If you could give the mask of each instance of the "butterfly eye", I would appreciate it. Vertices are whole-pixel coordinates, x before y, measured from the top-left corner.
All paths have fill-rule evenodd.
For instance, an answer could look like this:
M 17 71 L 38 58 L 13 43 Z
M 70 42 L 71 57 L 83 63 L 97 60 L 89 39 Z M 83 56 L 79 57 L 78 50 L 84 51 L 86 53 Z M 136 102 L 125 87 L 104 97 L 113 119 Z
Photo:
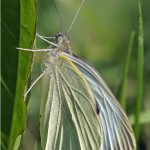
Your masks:
M 63 34 L 59 32 L 57 35 L 57 37 L 61 37 L 62 35 Z
M 59 32 L 56 34 L 56 38 L 63 37 L 64 35 L 64 33 L 63 32 Z

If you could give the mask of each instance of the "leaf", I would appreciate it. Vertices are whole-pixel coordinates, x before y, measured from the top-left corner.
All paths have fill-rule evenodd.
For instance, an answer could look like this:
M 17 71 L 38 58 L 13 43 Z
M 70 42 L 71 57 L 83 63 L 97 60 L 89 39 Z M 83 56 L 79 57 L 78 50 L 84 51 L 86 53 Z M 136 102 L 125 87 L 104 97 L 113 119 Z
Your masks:
M 137 58 L 137 84 L 136 95 L 136 99 L 135 116 L 135 128 L 134 128 L 136 140 L 138 141 L 140 132 L 140 116 L 142 103 L 143 97 L 143 75 L 144 59 L 144 46 L 143 41 L 144 43 L 143 28 L 142 11 L 141 4 L 140 0 L 139 1 L 138 3 L 139 7 L 139 18 L 138 35 L 138 41 Z
M 133 44 L 135 33 L 136 32 L 132 31 L 130 38 L 128 49 L 126 59 L 124 65 L 124 67 L 122 79 L 121 86 L 119 89 L 120 89 L 119 92 L 119 99 L 121 103 L 121 104 L 125 111 L 126 105 L 126 100 L 127 90 L 128 78 L 129 68 L 131 60 L 131 57 Z
M 5 134 L 8 138 L 10 132 L 12 116 L 14 101 L 16 84 L 17 70 L 18 57 L 18 53 L 15 47 L 19 45 L 19 12 L 19 0 L 11 1 L 7 0 L 3 0 L 2 3 L 2 31 L 2 53 L 1 51 L 2 59 L 2 63 L 1 78 L 2 92 L 1 90 L 2 98 L 2 107 L 1 105 L 2 111 L 1 109 L 2 115 L 2 127 L 1 129 L 4 135 Z
M 26 82 L 30 71 L 32 60 L 32 53 L 27 52 L 23 52 L 16 50 L 16 47 L 21 46 L 19 47 L 31 48 L 33 44 L 36 26 L 36 7 L 35 0 L 27 0 L 29 1 L 23 0 L 19 1 L 19 0 L 10 1 L 4 0 L 2 2 L 3 7 L 2 12 L 2 37 L 3 35 L 2 42 L 2 63 L 3 67 L 1 76 L 2 86 L 2 121 L 3 119 L 1 131 L 9 137 L 9 146 L 7 145 L 8 149 L 12 150 L 17 136 L 23 132 L 25 127 L 26 119 L 26 108 L 24 103 L 23 98 L 25 87 Z M 20 42 L 18 41 L 20 36 Z
M 8 137 L 3 133 L 1 131 L 0 135 L 1 133 L 1 147 L 3 150 L 7 150 L 7 141 Z

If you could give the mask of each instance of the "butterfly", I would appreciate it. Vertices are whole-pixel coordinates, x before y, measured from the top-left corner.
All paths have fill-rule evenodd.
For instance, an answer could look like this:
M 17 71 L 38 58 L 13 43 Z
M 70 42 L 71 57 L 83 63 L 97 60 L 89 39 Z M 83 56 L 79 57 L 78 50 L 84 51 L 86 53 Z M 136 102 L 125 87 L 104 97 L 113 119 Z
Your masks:
M 130 123 L 124 111 L 119 104 L 109 88 L 106 83 L 99 74 L 93 67 L 78 56 L 72 52 L 68 36 L 64 31 L 59 31 L 54 38 L 55 42 L 53 43 L 38 34 L 36 35 L 50 44 L 52 45 L 46 49 L 30 50 L 28 51 L 44 51 L 43 64 L 43 70 L 42 74 L 38 77 L 28 90 L 25 95 L 26 96 L 31 89 L 38 80 L 42 78 L 43 82 L 42 89 L 42 94 L 40 112 L 40 126 L 41 144 L 43 149 L 48 150 L 59 150 L 57 149 L 66 150 L 132 150 L 136 150 L 136 144 L 133 131 Z M 78 11 L 69 29 L 69 31 L 74 22 L 76 18 Z M 29 49 L 17 48 L 23 50 L 27 50 Z
M 41 51 L 45 51 L 43 62 L 43 71 L 42 75 L 37 79 L 39 80 L 42 76 L 43 82 L 42 91 L 42 95 L 40 113 L 41 116 L 40 121 L 40 126 L 41 140 L 42 148 L 48 150 L 67 149 L 98 150 L 132 150 L 136 149 L 136 144 L 133 131 L 130 123 L 125 113 L 107 85 L 106 83 L 95 69 L 90 65 L 78 56 L 73 53 L 72 52 L 67 35 L 62 30 L 55 35 L 55 41 L 52 46 L 46 49 L 42 49 Z M 38 36 L 43 39 L 39 34 Z

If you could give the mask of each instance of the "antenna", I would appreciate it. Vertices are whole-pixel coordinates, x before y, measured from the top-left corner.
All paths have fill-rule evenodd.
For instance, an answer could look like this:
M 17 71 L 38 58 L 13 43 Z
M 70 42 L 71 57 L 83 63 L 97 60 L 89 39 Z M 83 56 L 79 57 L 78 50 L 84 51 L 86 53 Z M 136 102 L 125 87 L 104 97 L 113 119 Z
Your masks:
M 81 4 L 79 6 L 77 11 L 71 24 L 69 28 L 67 33 L 69 33 L 77 17 L 82 5 L 84 2 L 84 0 L 82 0 Z
M 62 31 L 64 29 L 63 22 L 62 18 L 57 7 L 56 8 L 56 4 L 54 0 L 52 0 L 54 6 L 56 10 L 59 20 L 61 27 Z

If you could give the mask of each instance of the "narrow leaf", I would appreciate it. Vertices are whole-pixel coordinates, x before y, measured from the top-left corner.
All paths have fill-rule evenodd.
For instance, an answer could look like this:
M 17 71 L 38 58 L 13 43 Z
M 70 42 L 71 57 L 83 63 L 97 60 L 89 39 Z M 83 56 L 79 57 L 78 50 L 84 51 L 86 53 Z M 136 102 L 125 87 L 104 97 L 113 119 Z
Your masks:
M 2 42 L 1 49 L 2 49 L 1 54 L 1 61 L 2 65 L 1 72 L 1 113 L 2 120 L 1 125 L 1 133 L 7 137 L 7 143 L 4 142 L 2 137 L 2 143 L 5 143 L 5 146 L 8 147 L 8 140 L 10 132 L 11 126 L 12 114 L 13 110 L 15 93 L 16 83 L 17 71 L 18 53 L 15 47 L 19 45 L 19 19 L 20 21 L 19 14 L 19 0 L 10 1 L 8 0 L 2 0 L 2 18 L 1 16 L 2 28 L 1 33 L 2 38 Z
M 15 100 L 13 113 L 13 117 L 11 129 L 11 132 L 9 140 L 9 145 L 8 149 L 11 150 L 13 149 L 15 141 L 18 135 L 23 133 L 26 123 L 26 108 L 23 97 L 25 89 L 25 86 L 30 72 L 32 60 L 32 53 L 19 51 L 18 54 L 17 79 L 15 96 Z M 25 1 L 27 0 L 21 0 L 20 3 L 20 41 L 19 46 L 21 47 L 28 48 L 32 48 L 33 45 L 36 28 L 36 4 L 35 0 L 31 0 Z M 15 48 L 17 46 L 16 44 Z M 19 50 L 14 50 L 17 51 Z
M 126 105 L 126 100 L 127 92 L 128 76 L 129 70 L 131 59 L 132 50 L 133 44 L 135 33 L 136 32 L 132 31 L 130 38 L 128 49 L 126 59 L 124 64 L 124 68 L 123 73 L 121 85 L 119 92 L 119 99 L 121 103 L 121 104 L 125 111 Z
M 140 0 L 139 0 L 139 4 L 138 2 L 139 8 L 139 19 L 138 36 L 138 41 L 137 58 L 137 87 L 136 100 L 135 117 L 135 133 L 136 139 L 138 142 L 140 131 L 140 117 L 142 102 L 143 86 L 143 69 L 144 57 L 143 55 L 144 51 L 144 47 L 143 43 L 144 39 L 143 34 L 143 29 L 142 12 L 141 4 Z

